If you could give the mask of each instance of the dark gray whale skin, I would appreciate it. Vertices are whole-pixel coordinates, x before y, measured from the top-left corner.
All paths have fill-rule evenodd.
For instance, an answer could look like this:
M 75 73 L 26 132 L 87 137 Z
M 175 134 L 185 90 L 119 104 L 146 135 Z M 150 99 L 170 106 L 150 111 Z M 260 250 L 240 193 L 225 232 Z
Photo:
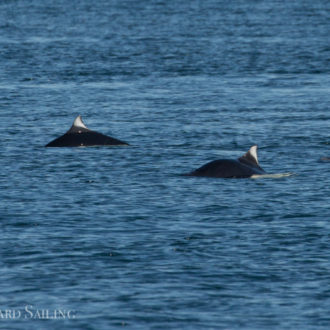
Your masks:
M 200 176 L 220 178 L 247 178 L 253 175 L 258 174 L 265 174 L 264 171 L 257 168 L 248 166 L 236 160 L 223 159 L 221 160 L 215 160 L 208 163 L 199 168 L 186 175 L 193 176 Z
M 105 135 L 89 129 L 83 124 L 80 116 L 78 116 L 69 131 L 68 131 L 63 135 L 48 143 L 45 147 L 74 147 L 99 146 L 122 145 L 128 145 L 128 143 Z M 77 121 L 80 126 L 75 125 Z
M 188 176 L 206 177 L 221 178 L 248 178 L 254 175 L 261 175 L 266 173 L 259 165 L 256 152 L 258 146 L 252 146 L 248 152 L 237 160 L 224 159 L 216 160 L 212 161 L 193 171 L 184 175 Z

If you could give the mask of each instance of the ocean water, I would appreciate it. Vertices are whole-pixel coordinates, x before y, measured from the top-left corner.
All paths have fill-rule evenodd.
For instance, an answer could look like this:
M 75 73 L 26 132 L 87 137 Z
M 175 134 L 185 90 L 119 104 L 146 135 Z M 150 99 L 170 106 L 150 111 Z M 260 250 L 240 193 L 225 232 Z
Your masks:
M 263 1 L 251 0 L 223 1 L 101 0 L 97 1 L 3 0 L 0 4 L 0 194 L 0 329 L 330 329 L 330 163 L 320 159 L 330 157 L 329 138 L 330 111 L 330 2 L 326 0 Z M 218 179 L 180 176 L 214 159 L 239 157 L 257 143 L 260 163 L 267 173 L 293 173 L 290 177 L 253 179 Z M 46 144 L 67 131 L 79 113 L 89 128 L 131 143 L 128 147 L 44 148 Z

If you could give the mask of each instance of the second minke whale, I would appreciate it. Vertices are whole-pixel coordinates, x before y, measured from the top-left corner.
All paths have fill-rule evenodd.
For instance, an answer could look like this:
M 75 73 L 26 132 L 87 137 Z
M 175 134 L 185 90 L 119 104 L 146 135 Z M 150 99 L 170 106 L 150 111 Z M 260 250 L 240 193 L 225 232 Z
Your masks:
M 119 140 L 91 130 L 86 127 L 82 120 L 80 115 L 76 117 L 71 128 L 63 135 L 47 144 L 46 147 L 76 147 L 99 146 L 122 145 L 128 145 L 128 143 Z
M 260 166 L 258 161 L 257 152 L 257 145 L 255 145 L 250 148 L 248 152 L 241 157 L 236 160 L 225 159 L 221 159 L 212 161 L 193 171 L 184 175 L 189 176 L 206 177 L 223 178 L 247 178 L 268 177 L 272 177 L 274 178 L 292 175 L 290 173 L 274 174 L 267 174 Z

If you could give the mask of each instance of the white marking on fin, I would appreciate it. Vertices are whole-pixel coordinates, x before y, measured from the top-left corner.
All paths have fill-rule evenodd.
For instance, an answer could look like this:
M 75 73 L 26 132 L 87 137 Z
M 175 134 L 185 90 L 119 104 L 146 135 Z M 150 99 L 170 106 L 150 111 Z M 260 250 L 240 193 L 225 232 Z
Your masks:
M 256 163 L 259 165 L 257 154 L 257 145 L 253 145 L 255 146 L 252 146 L 248 152 L 248 154 L 249 154 L 254 158 Z
M 72 127 L 83 128 L 87 129 L 87 128 L 83 122 L 81 116 L 82 115 L 78 115 L 74 121 Z
M 254 166 L 260 167 L 259 164 L 257 154 L 257 145 L 253 145 L 249 150 L 248 152 L 247 152 L 241 157 L 239 159 L 240 162 L 247 163 Z

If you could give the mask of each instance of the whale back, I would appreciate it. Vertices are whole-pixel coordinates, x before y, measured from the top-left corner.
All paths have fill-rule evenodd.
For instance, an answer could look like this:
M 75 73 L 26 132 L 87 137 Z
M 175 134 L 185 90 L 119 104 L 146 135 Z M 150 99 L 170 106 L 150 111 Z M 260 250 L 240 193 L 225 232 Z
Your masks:
M 185 175 L 192 176 L 212 177 L 219 178 L 246 178 L 250 177 L 254 175 L 261 175 L 266 173 L 259 165 L 257 154 L 257 146 L 255 145 L 250 148 L 250 150 L 237 160 L 224 159 L 214 160 Z
M 199 176 L 221 178 L 247 178 L 253 175 L 265 173 L 257 168 L 251 167 L 244 164 L 236 160 L 224 159 L 215 160 L 208 163 L 188 174 L 190 176 Z
M 83 122 L 80 114 L 74 121 L 70 129 L 63 135 L 47 144 L 46 147 L 75 147 L 94 146 L 117 145 L 129 145 L 126 142 L 110 137 L 98 132 L 90 130 Z

